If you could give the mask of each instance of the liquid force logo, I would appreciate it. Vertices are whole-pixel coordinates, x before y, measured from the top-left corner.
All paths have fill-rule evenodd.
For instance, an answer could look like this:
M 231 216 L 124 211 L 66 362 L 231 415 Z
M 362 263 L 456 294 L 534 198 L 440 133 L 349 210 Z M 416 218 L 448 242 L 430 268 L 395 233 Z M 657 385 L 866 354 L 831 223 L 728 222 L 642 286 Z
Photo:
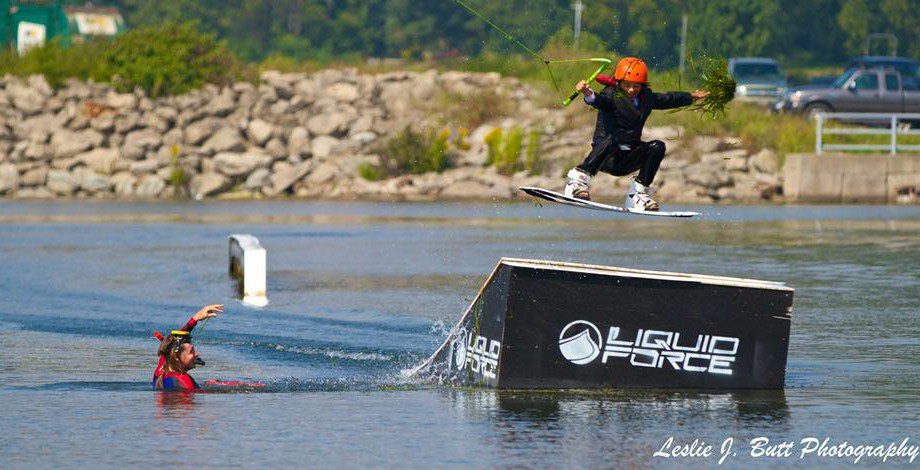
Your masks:
M 590 363 L 599 356 L 602 348 L 602 337 L 599 329 L 591 323 L 586 321 L 579 320 L 570 323 L 562 329 L 559 338 L 559 348 L 564 357 L 571 362 L 578 365 L 582 365 Z
M 468 366 L 473 373 L 481 375 L 486 378 L 494 379 L 496 376 L 501 348 L 501 343 L 495 340 L 491 340 L 485 337 L 468 332 L 465 328 L 461 329 L 451 346 L 453 363 L 455 369 L 462 370 Z
M 611 358 L 627 358 L 631 367 L 670 368 L 682 371 L 732 375 L 732 368 L 740 343 L 740 338 L 702 334 L 681 339 L 681 333 L 668 331 L 647 329 L 637 329 L 635 336 L 628 335 L 618 327 L 610 327 L 605 342 L 602 338 L 601 331 L 591 322 L 580 320 L 569 323 L 560 331 L 559 346 L 561 354 L 569 361 L 577 365 L 585 365 L 591 363 L 600 355 L 602 364 L 607 364 Z

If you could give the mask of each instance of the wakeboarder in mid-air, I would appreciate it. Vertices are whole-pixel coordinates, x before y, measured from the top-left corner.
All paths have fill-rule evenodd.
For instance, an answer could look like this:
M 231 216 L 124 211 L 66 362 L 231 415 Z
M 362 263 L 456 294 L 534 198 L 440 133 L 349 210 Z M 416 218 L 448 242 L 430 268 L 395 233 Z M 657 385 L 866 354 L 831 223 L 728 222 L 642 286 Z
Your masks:
M 707 91 L 655 93 L 649 86 L 647 66 L 640 58 L 628 57 L 619 61 L 612 78 L 601 75 L 596 80 L 606 86 L 599 92 L 595 92 L 586 81 L 580 81 L 575 89 L 583 95 L 585 103 L 599 111 L 592 143 L 592 150 L 582 163 L 568 172 L 564 193 L 567 197 L 590 201 L 589 189 L 592 177 L 601 171 L 617 176 L 624 176 L 639 171 L 627 191 L 625 199 L 625 208 L 630 211 L 659 211 L 659 204 L 651 197 L 651 186 L 666 152 L 666 144 L 659 139 L 644 143 L 641 139 L 643 128 L 652 110 L 684 107 L 709 95 Z

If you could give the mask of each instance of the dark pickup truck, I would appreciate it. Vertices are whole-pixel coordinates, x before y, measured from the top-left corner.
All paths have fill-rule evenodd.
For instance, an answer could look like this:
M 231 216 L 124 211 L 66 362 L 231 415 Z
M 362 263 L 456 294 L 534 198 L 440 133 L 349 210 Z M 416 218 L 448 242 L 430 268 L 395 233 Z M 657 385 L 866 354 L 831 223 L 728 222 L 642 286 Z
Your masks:
M 920 80 L 915 77 L 905 77 L 895 69 L 889 68 L 884 69 L 876 68 L 872 69 L 850 68 L 832 84 L 827 86 L 804 86 L 788 92 L 773 106 L 776 111 L 804 114 L 811 117 L 820 112 L 892 113 L 920 113 Z

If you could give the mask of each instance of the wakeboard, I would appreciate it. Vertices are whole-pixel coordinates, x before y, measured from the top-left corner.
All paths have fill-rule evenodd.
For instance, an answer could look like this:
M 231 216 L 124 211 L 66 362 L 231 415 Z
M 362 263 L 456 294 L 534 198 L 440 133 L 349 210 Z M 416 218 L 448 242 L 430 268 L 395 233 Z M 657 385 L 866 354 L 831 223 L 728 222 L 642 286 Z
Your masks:
M 629 214 L 657 217 L 665 217 L 690 218 L 701 214 L 697 212 L 687 211 L 648 211 L 629 209 L 623 207 L 588 201 L 567 196 L 561 193 L 541 188 L 528 186 L 518 188 L 522 191 L 532 196 L 546 200 L 580 208 L 603 211 L 617 212 Z

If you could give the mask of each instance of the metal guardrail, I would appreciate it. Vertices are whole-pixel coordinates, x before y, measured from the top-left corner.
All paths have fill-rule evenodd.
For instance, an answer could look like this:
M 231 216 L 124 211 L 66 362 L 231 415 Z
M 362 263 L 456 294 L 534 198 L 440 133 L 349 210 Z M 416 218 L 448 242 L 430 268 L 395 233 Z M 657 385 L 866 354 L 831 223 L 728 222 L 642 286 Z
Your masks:
M 898 135 L 920 135 L 920 129 L 914 131 L 907 126 L 899 126 L 899 122 L 907 120 L 920 122 L 920 113 L 818 113 L 814 116 L 817 122 L 816 131 L 816 153 L 820 155 L 825 150 L 852 151 L 861 151 L 886 150 L 894 156 L 899 151 L 920 151 L 920 145 L 898 145 Z M 884 145 L 872 144 L 824 144 L 824 135 L 890 135 L 890 142 Z M 858 127 L 852 128 L 825 128 L 824 123 L 830 120 L 843 121 L 856 121 L 862 123 L 871 123 L 886 124 L 887 128 Z

